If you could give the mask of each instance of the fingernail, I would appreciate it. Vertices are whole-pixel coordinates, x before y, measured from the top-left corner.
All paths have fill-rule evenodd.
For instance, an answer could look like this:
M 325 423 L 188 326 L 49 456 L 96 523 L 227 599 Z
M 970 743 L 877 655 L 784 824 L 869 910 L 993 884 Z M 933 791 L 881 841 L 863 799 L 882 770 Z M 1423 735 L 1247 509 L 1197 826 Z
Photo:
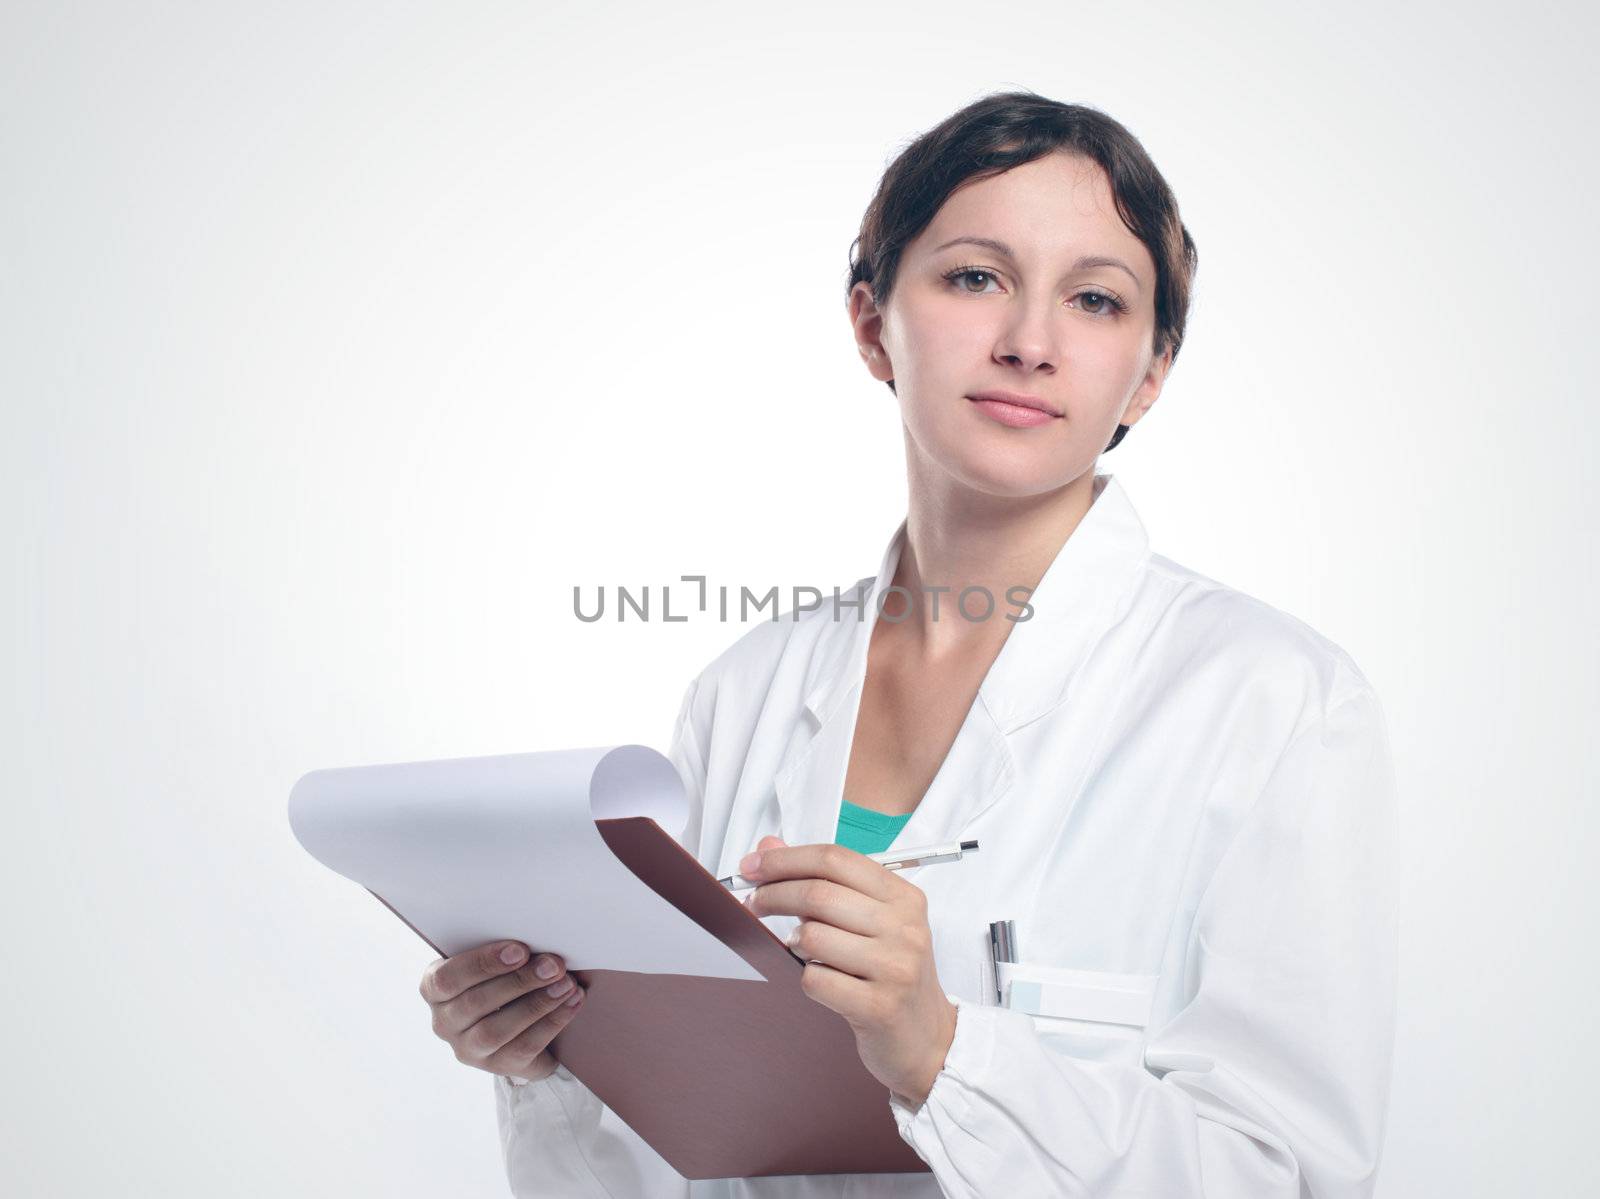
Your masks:
M 525 956 L 525 948 L 519 944 L 512 944 L 505 947 L 500 954 L 501 961 L 508 965 L 515 965 L 521 962 Z
M 749 877 L 759 870 L 762 857 L 761 852 L 751 852 L 741 859 L 739 866 L 739 873 Z
M 567 978 L 546 988 L 546 993 L 552 997 L 559 997 L 566 994 L 574 985 L 571 979 Z
M 547 956 L 543 956 L 538 961 L 535 968 L 536 975 L 541 978 L 552 978 L 559 972 L 559 968 L 553 959 Z
M 563 1006 L 575 1006 L 580 1002 L 583 997 L 584 993 L 580 988 L 564 1002 Z

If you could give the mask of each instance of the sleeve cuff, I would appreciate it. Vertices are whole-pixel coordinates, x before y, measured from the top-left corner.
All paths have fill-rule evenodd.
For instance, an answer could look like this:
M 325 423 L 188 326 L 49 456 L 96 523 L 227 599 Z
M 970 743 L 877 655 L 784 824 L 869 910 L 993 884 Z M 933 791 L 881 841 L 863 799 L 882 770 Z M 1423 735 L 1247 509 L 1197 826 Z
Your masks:
M 507 1084 L 515 1089 L 530 1085 L 533 1080 L 515 1075 L 500 1075 L 499 1078 L 504 1079 Z M 572 1080 L 576 1077 L 563 1065 L 558 1062 L 556 1069 L 540 1081 L 546 1080 L 550 1078 L 559 1077 L 564 1080 Z
M 890 1107 L 901 1137 L 921 1154 L 924 1146 L 936 1141 L 938 1125 L 945 1122 L 958 1126 L 964 1123 L 971 1107 L 971 1080 L 982 1075 L 992 1058 L 995 1040 L 994 1017 L 998 1010 L 952 996 L 947 996 L 957 1007 L 957 1019 L 953 1038 L 944 1063 L 923 1103 L 915 1109 L 890 1093 Z

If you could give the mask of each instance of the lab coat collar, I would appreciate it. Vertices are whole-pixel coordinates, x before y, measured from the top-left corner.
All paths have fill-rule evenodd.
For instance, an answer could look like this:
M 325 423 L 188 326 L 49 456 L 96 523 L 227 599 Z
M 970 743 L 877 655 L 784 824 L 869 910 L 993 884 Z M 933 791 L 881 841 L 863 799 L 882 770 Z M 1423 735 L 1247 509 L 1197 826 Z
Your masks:
M 1079 665 L 1128 604 L 1135 578 L 1150 554 L 1145 529 L 1113 475 L 1095 477 L 1093 501 L 1028 599 L 1032 617 L 1014 622 L 932 787 L 895 842 L 909 844 L 952 837 L 1008 791 L 1016 773 L 1006 736 L 1068 700 Z M 871 636 L 879 597 L 892 582 L 905 541 L 906 521 L 902 520 L 889 541 L 875 579 L 860 581 L 848 594 L 861 599 L 860 617 L 841 605 L 840 619 L 827 621 L 806 675 L 804 704 L 816 724 L 811 736 L 793 742 L 775 780 L 783 837 L 793 845 L 833 840 Z M 1017 614 L 1017 606 L 997 595 L 994 620 Z

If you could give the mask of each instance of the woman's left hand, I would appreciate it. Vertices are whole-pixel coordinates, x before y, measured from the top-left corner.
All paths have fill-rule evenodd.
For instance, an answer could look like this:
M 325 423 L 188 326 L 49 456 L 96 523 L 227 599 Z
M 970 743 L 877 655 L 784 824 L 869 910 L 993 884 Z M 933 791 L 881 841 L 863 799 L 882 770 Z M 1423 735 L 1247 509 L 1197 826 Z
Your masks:
M 808 996 L 844 1017 L 854 1030 L 861 1059 L 869 1071 L 907 1105 L 920 1107 L 942 1067 L 954 1035 L 957 1009 L 946 997 L 936 974 L 924 892 L 864 855 L 835 843 L 788 847 L 780 838 L 768 836 L 739 865 L 739 873 L 758 885 L 745 902 L 757 916 L 788 914 L 802 919 L 789 938 L 790 948 L 807 960 L 801 986 Z

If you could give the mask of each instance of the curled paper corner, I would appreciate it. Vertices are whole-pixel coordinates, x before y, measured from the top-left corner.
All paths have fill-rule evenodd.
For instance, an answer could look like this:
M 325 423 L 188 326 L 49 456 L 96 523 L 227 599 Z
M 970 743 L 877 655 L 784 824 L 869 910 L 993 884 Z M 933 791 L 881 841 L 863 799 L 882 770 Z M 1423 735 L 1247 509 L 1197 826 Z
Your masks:
M 590 807 L 594 820 L 647 815 L 676 840 L 680 836 L 688 820 L 688 802 L 682 779 L 671 760 L 653 748 L 640 744 L 628 743 L 607 748 L 596 763 L 590 785 Z

